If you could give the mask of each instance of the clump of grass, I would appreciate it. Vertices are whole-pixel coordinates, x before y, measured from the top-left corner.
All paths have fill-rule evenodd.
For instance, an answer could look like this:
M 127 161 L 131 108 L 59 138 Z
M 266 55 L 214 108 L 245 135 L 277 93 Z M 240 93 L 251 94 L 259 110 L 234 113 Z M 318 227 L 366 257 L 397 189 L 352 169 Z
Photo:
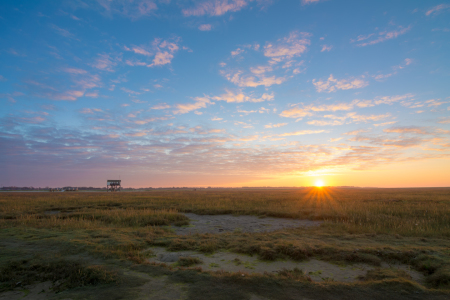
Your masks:
M 211 253 L 219 249 L 219 244 L 216 240 L 212 239 L 210 240 L 202 241 L 198 246 L 198 251 L 205 253 Z
M 412 260 L 412 264 L 420 271 L 421 271 L 426 274 L 432 274 L 434 273 L 441 267 L 445 264 L 445 261 L 438 257 L 431 255 L 423 254 L 419 254 L 416 258 Z
M 188 267 L 194 265 L 203 263 L 202 262 L 202 260 L 196 257 L 180 257 L 177 262 L 179 266 Z
M 87 212 L 78 213 L 67 216 L 73 218 L 96 220 L 106 223 L 120 226 L 135 227 L 154 226 L 169 225 L 173 223 L 177 224 L 188 225 L 190 220 L 184 215 L 179 213 L 175 210 L 169 209 L 170 210 L 163 209 L 159 210 L 126 208 L 128 209 L 99 210 L 101 209 L 92 210 Z
M 303 270 L 296 268 L 292 269 L 294 270 L 290 270 L 284 269 L 282 270 L 277 272 L 277 275 L 285 279 L 289 279 L 299 281 L 312 281 L 311 277 L 307 275 L 303 272 Z
M 178 227 L 185 226 L 189 225 L 190 223 L 189 224 L 189 219 L 184 219 L 186 220 L 175 221 L 173 224 L 173 225 Z
M 353 252 L 346 255 L 345 256 L 345 260 L 349 262 L 355 263 L 355 262 L 371 264 L 371 265 L 380 266 L 382 261 L 380 258 L 372 254 L 366 253 L 361 253 Z
M 52 281 L 54 285 L 53 290 L 58 291 L 82 286 L 114 283 L 118 283 L 118 276 L 116 272 L 108 270 L 104 267 L 99 265 L 87 266 L 83 265 L 78 262 L 61 260 L 54 262 L 45 262 L 21 260 L 17 261 L 13 261 L 0 268 L 0 292 L 13 289 L 18 286 L 24 286 L 35 282 Z
M 167 248 L 169 251 L 173 251 L 190 250 L 194 248 L 197 244 L 197 241 L 193 239 L 182 239 L 176 238 L 178 239 L 173 239 L 170 243 Z
M 307 259 L 311 254 L 308 250 L 298 245 L 295 245 L 291 243 L 282 242 L 276 245 L 277 252 L 290 258 L 299 261 Z
M 450 265 L 444 265 L 437 270 L 431 275 L 426 278 L 426 280 L 427 284 L 434 288 L 446 288 L 446 289 L 450 288 Z
M 259 256 L 262 260 L 266 260 L 273 261 L 277 259 L 277 252 L 273 249 L 269 247 L 261 247 L 259 252 Z
M 374 268 L 376 269 L 369 270 L 366 274 L 365 276 L 360 276 L 359 279 L 361 280 L 368 281 L 372 281 L 388 279 L 392 279 L 401 278 L 409 280 L 413 278 L 406 272 L 406 271 L 398 269 L 388 268 Z

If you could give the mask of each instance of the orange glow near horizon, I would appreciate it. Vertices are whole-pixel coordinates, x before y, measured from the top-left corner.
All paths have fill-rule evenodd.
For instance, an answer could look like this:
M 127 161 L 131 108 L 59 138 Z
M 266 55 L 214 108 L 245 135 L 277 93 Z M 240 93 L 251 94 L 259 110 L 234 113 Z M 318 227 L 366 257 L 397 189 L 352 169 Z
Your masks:
M 324 184 L 323 180 L 320 179 L 316 181 L 315 184 L 316 187 L 320 187 L 324 186 Z

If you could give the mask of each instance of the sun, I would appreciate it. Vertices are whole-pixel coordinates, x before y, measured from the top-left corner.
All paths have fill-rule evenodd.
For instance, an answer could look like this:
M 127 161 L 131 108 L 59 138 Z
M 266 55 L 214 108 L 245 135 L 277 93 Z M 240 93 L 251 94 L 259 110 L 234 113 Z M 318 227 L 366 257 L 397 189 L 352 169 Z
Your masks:
M 324 183 L 322 180 L 318 180 L 315 182 L 315 186 L 317 187 L 321 187 L 325 184 Z

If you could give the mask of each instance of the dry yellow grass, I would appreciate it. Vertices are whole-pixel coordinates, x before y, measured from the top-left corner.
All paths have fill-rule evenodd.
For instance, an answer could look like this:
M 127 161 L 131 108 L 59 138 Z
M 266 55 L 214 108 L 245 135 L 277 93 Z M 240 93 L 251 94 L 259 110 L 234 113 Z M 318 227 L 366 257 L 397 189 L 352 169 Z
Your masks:
M 366 189 L 306 188 L 304 189 L 268 190 L 188 190 L 184 191 L 172 190 L 156 190 L 148 192 L 96 193 L 0 193 L 0 226 L 8 226 L 18 222 L 6 222 L 7 219 L 25 222 L 30 222 L 34 219 L 39 220 L 42 226 L 56 226 L 58 222 L 67 226 L 81 227 L 76 223 L 85 228 L 89 222 L 99 221 L 112 226 L 129 226 L 164 225 L 185 220 L 176 212 L 192 212 L 200 214 L 249 214 L 304 219 L 325 220 L 336 224 L 340 224 L 340 228 L 352 233 L 399 234 L 405 236 L 450 237 L 450 188 L 410 189 Z M 64 219 L 44 214 L 53 210 L 71 212 L 71 216 Z

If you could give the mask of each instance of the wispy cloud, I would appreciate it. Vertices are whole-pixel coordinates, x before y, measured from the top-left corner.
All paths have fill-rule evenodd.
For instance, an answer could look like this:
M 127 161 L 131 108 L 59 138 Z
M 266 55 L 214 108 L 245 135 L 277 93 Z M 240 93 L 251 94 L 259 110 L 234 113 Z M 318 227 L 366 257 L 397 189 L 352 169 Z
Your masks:
M 210 24 L 203 24 L 199 26 L 198 29 L 202 31 L 210 31 L 212 29 L 212 25 Z
M 303 6 L 304 5 L 310 4 L 314 3 L 317 3 L 323 0 L 301 0 Z
M 278 136 L 283 137 L 288 136 L 292 136 L 305 135 L 321 133 L 326 132 L 325 130 L 302 130 L 300 131 L 290 132 L 277 135 Z
M 140 45 L 142 46 L 129 46 L 131 47 L 124 46 L 124 50 L 131 52 L 151 58 L 153 58 L 150 63 L 146 63 L 139 60 L 126 60 L 126 63 L 131 66 L 145 66 L 150 67 L 161 66 L 165 65 L 170 64 L 173 58 L 175 53 L 179 50 L 179 46 L 180 38 L 178 37 L 165 40 L 158 38 L 154 39 L 150 46 Z
M 195 102 L 191 103 L 181 104 L 176 104 L 175 107 L 176 109 L 172 112 L 175 114 L 184 114 L 198 109 L 207 107 L 208 104 L 213 104 L 208 97 L 198 97 L 194 98 Z
M 310 41 L 311 34 L 306 32 L 299 32 L 295 31 L 290 33 L 287 37 L 280 39 L 275 43 L 267 43 L 264 47 L 264 55 L 267 57 L 272 58 L 272 62 L 276 63 L 282 59 L 288 59 L 292 58 L 296 56 L 301 56 L 307 49 L 311 42 Z
M 351 40 L 352 44 L 354 42 L 359 42 L 367 40 L 366 42 L 360 43 L 356 45 L 362 47 L 372 45 L 392 39 L 396 38 L 399 36 L 404 34 L 409 31 L 412 27 L 410 24 L 408 27 L 404 27 L 400 26 L 395 30 L 387 31 L 387 30 L 376 33 L 372 33 L 367 35 L 361 35 L 356 38 L 357 39 Z
M 328 52 L 332 50 L 333 46 L 329 45 L 322 45 L 321 53 L 322 52 L 326 51 Z
M 168 109 L 171 108 L 171 105 L 169 105 L 165 103 L 161 103 L 156 105 L 155 104 L 152 108 L 151 106 L 151 109 L 158 110 Z
M 263 127 L 268 128 L 277 128 L 282 127 L 287 125 L 289 123 L 283 123 L 271 124 L 271 123 L 266 125 Z
M 152 15 L 158 8 L 155 1 L 145 0 L 125 1 L 119 0 L 96 0 L 101 9 L 102 13 L 106 15 L 111 17 L 114 15 L 121 15 L 129 18 L 135 20 L 145 16 Z M 93 9 L 97 7 L 92 5 Z
M 204 1 L 197 4 L 194 8 L 184 9 L 182 11 L 183 15 L 187 17 L 190 16 L 201 16 L 205 15 L 216 16 L 220 16 L 228 12 L 234 12 L 238 11 L 242 9 L 247 5 L 249 1 L 245 0 L 215 0 L 211 1 Z
M 424 127 L 410 126 L 403 126 L 401 127 L 394 127 L 382 130 L 385 132 L 388 133 L 410 134 L 428 134 L 429 132 Z
M 450 8 L 450 4 L 442 4 L 435 6 L 428 10 L 425 14 L 427 16 L 434 15 L 438 14 L 447 9 Z
M 334 78 L 331 73 L 329 77 L 326 81 L 313 79 L 312 83 L 316 88 L 317 92 L 328 92 L 326 93 L 334 92 L 338 90 L 359 89 L 367 86 L 368 82 L 364 80 L 364 76 L 357 78 L 351 77 L 353 78 L 343 79 L 339 80 Z
M 59 27 L 58 26 L 54 24 L 52 24 L 48 25 L 57 33 L 62 36 L 69 38 L 74 38 L 74 35 L 67 30 Z
M 111 55 L 106 53 L 102 53 L 104 54 L 98 54 L 98 56 L 94 63 L 91 64 L 92 67 L 105 71 L 112 72 L 114 72 L 114 68 L 121 59 L 120 57 L 111 57 Z
M 226 90 L 226 93 L 219 96 L 217 96 L 211 97 L 212 100 L 217 101 L 225 101 L 228 103 L 233 103 L 252 102 L 256 103 L 258 102 L 271 101 L 275 98 L 274 97 L 273 93 L 269 94 L 268 93 L 264 93 L 260 98 L 256 98 L 251 96 L 246 95 L 240 91 L 236 93 L 233 92 L 229 90 Z
M 444 118 L 440 118 L 440 121 L 439 119 L 438 123 L 445 124 L 450 124 L 450 117 L 442 117 Z
M 241 87 L 251 87 L 264 86 L 268 87 L 276 84 L 278 85 L 283 83 L 287 79 L 284 77 L 278 77 L 274 75 L 272 76 L 266 76 L 263 74 L 261 74 L 257 77 L 249 75 L 243 75 L 243 71 L 231 72 L 226 72 L 222 70 L 221 74 L 231 82 Z

